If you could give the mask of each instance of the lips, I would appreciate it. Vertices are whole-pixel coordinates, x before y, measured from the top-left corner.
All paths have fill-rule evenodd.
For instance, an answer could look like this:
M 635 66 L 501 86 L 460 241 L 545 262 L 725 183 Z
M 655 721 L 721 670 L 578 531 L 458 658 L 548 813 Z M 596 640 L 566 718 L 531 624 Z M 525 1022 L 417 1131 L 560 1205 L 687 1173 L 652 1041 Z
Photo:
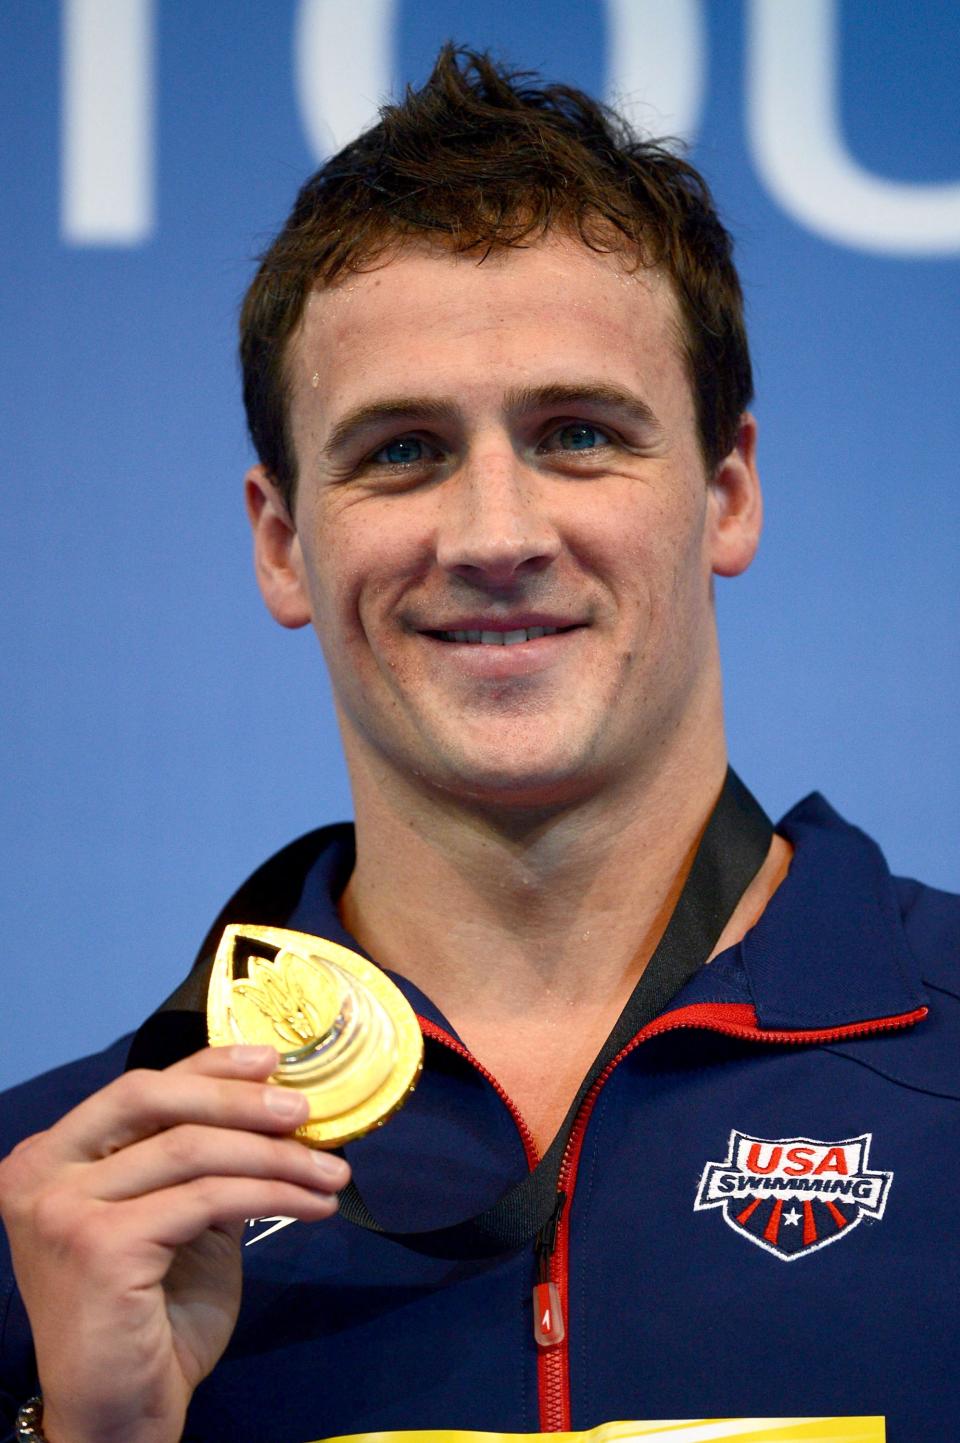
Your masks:
M 458 629 L 438 631 L 432 633 L 437 639 L 448 642 L 463 644 L 475 644 L 487 646 L 509 646 L 555 634 L 566 629 L 558 626 L 532 626 L 505 630 L 483 629 Z
M 418 618 L 414 623 L 416 630 L 432 640 L 452 645 L 483 647 L 513 647 L 524 643 L 535 642 L 581 629 L 589 624 L 585 619 L 532 607 L 505 613 L 460 612 L 441 618 Z
M 417 626 L 416 630 L 426 648 L 423 657 L 424 665 L 438 668 L 437 675 L 457 684 L 501 687 L 515 683 L 530 686 L 538 675 L 547 676 L 580 653 L 577 637 L 588 634 L 591 623 L 531 610 L 509 615 L 456 614 L 443 617 L 444 626 Z

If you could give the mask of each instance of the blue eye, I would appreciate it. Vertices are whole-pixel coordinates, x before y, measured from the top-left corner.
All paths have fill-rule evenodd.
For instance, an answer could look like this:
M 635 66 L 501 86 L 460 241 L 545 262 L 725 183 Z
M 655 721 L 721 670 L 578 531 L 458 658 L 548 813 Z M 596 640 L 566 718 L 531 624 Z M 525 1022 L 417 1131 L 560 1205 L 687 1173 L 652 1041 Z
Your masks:
M 573 423 L 564 427 L 555 433 L 560 449 L 578 451 L 591 449 L 608 444 L 609 438 L 607 434 L 600 429 L 587 423 Z
M 425 459 L 425 447 L 423 442 L 414 437 L 401 437 L 392 441 L 380 449 L 375 455 L 374 460 L 400 465 L 413 463 Z

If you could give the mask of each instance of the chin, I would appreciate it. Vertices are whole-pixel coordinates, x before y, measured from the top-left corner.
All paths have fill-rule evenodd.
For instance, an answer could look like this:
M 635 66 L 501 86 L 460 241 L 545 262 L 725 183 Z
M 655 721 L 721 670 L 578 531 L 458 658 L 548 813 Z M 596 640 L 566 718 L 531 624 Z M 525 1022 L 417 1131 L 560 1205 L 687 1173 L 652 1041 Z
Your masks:
M 445 775 L 421 772 L 421 776 L 440 791 L 461 804 L 471 804 L 482 810 L 510 812 L 553 810 L 574 803 L 591 789 L 591 776 L 582 757 L 573 761 L 569 756 L 555 758 L 551 765 L 541 753 L 535 768 L 531 767 L 529 754 L 511 765 L 502 754 L 487 759 L 461 758 L 451 764 Z

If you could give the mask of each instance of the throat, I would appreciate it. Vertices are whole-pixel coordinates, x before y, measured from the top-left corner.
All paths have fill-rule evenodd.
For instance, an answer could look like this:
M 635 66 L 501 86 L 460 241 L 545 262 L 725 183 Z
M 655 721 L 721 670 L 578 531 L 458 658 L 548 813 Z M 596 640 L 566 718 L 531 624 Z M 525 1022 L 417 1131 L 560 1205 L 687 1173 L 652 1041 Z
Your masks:
M 542 1156 L 553 1141 L 584 1080 L 626 1003 L 626 996 L 601 1009 L 585 1007 L 546 1012 L 542 1016 L 466 1022 L 457 1026 L 457 1031 L 474 1058 L 496 1079 L 526 1124 Z
M 646 966 L 669 912 L 657 919 L 641 950 L 619 968 L 615 978 L 602 979 L 595 960 L 590 977 L 579 974 L 579 986 L 559 989 L 543 982 L 522 995 L 518 987 L 495 996 L 485 987 L 444 1010 L 470 1053 L 498 1082 L 526 1124 L 542 1156 L 553 1141 L 582 1084 L 624 1010 Z M 764 863 L 744 893 L 705 965 L 722 951 L 737 944 L 758 919 L 788 873 L 793 849 L 783 838 L 775 835 Z

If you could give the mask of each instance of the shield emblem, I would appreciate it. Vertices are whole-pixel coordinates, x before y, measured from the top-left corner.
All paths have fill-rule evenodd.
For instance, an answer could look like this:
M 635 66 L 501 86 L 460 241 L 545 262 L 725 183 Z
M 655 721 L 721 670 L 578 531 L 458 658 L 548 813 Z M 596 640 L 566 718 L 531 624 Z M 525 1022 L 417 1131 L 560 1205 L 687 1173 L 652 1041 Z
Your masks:
M 728 1225 L 745 1238 L 784 1261 L 791 1261 L 849 1236 L 864 1218 L 881 1219 L 894 1174 L 869 1169 L 870 1133 L 833 1142 L 803 1137 L 771 1139 L 761 1138 L 734 1130 L 730 1135 L 727 1158 L 721 1162 L 707 1162 L 701 1176 L 694 1208 L 698 1211 L 719 1209 Z

